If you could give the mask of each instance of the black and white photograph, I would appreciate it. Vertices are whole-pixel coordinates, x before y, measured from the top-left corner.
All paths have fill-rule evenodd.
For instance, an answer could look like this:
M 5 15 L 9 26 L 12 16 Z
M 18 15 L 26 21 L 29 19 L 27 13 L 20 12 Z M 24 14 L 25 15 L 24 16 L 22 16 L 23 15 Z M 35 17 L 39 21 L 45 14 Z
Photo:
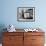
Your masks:
M 35 21 L 35 7 L 18 7 L 17 10 L 17 20 L 20 21 L 28 22 L 32 22 Z

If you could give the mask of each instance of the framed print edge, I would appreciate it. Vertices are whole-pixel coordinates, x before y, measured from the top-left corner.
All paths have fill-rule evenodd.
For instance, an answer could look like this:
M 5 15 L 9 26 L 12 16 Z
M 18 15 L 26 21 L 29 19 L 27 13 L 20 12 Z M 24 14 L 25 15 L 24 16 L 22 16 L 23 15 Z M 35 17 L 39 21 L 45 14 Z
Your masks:
M 17 7 L 17 20 L 18 22 L 34 22 L 35 21 L 35 7 Z M 27 16 L 29 16 L 29 15 L 27 15 L 28 12 L 30 15 L 32 15 L 33 18 L 27 18 Z M 22 16 L 23 13 L 22 12 L 22 10 L 24 11 L 24 14 L 26 17 L 23 18 L 23 17 L 19 17 Z M 25 13 L 25 11 L 30 10 L 31 10 Z M 31 13 L 31 14 L 30 13 Z M 26 15 L 25 14 L 26 14 Z

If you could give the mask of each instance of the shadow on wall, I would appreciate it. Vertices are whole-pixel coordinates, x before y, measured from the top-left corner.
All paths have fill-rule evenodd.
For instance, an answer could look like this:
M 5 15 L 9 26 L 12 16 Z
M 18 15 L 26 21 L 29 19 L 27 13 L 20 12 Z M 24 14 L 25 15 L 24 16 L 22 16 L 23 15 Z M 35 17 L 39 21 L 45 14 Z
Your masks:
M 0 24 L 0 43 L 2 43 L 2 38 L 3 34 L 1 34 L 7 30 L 4 30 L 4 28 L 6 28 L 4 24 Z

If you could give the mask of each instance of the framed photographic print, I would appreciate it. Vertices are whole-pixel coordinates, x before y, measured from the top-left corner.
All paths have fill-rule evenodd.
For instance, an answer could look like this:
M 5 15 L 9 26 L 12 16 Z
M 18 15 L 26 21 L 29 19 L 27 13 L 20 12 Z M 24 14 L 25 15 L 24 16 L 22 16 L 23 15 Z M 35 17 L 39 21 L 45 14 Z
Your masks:
M 17 19 L 18 21 L 27 22 L 34 22 L 35 20 L 35 7 L 18 7 L 17 10 Z

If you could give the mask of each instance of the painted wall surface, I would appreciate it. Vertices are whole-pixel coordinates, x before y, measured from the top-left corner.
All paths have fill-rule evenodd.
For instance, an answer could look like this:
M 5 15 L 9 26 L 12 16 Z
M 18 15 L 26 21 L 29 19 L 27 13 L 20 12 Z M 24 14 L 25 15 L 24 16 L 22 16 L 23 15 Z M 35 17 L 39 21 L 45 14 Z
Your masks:
M 17 28 L 23 29 L 26 28 L 35 28 L 39 27 L 42 28 L 46 28 L 46 7 L 45 3 L 46 5 L 46 0 L 0 0 L 0 28 L 5 27 L 6 27 L 10 24 L 12 24 Z M 17 19 L 17 7 L 35 7 L 35 22 L 18 22 Z

